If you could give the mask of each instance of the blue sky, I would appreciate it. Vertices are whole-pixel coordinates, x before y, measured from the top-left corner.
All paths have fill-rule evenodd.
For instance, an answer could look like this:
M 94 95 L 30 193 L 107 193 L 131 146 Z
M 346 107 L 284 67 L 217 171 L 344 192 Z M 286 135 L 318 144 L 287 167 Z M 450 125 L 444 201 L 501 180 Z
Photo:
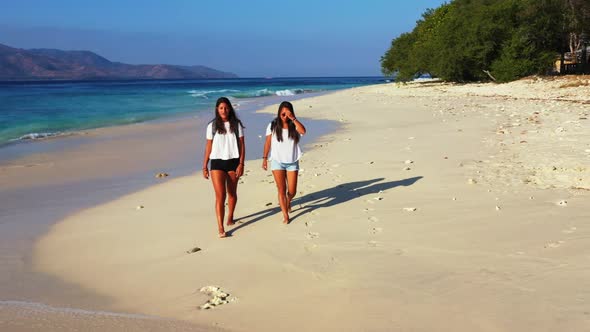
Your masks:
M 395 1 L 391 0 L 344 0 L 336 1 L 312 0 L 282 1 L 259 0 L 255 1 L 225 0 L 208 1 L 194 0 L 143 1 L 127 0 L 76 1 L 66 0 L 0 0 L 0 43 L 19 48 L 56 48 L 68 50 L 91 50 L 113 61 L 135 64 L 156 64 L 203 65 L 235 73 L 242 77 L 315 76 L 371 76 L 380 74 L 379 59 L 390 45 L 391 40 L 403 32 L 410 31 L 426 8 L 435 8 L 446 1 L 440 0 Z

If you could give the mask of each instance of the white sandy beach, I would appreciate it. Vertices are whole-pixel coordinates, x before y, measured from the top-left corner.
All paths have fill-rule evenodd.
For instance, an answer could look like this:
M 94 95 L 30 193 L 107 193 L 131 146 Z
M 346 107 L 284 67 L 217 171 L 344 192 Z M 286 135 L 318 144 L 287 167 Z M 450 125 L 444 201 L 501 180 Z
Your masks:
M 339 120 L 342 128 L 305 147 L 291 225 L 282 225 L 272 173 L 261 170 L 261 160 L 249 161 L 238 191 L 237 223 L 228 239 L 217 238 L 212 184 L 197 173 L 187 177 L 168 177 L 163 183 L 72 215 L 54 226 L 36 245 L 32 259 L 36 270 L 108 300 L 110 311 L 160 316 L 233 331 L 582 331 L 590 327 L 590 209 L 587 201 L 590 195 L 590 77 L 561 79 L 528 79 L 506 84 L 470 84 L 380 85 L 356 88 L 293 102 L 298 118 Z M 211 284 L 230 294 L 231 302 L 206 311 L 199 309 L 209 298 L 198 290 Z M 276 105 L 265 109 L 269 122 L 276 112 Z M 248 151 L 248 156 L 262 155 L 262 140 L 258 151 Z M 197 246 L 201 251 L 186 253 Z

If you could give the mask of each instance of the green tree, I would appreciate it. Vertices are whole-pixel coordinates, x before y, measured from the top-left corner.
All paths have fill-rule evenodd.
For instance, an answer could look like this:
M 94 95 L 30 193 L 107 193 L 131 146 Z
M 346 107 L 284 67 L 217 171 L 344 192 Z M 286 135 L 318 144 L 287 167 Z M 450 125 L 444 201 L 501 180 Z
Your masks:
M 513 80 L 526 75 L 545 73 L 561 49 L 568 32 L 583 26 L 590 16 L 590 0 L 454 0 L 435 9 L 428 9 L 417 23 L 412 32 L 404 34 L 393 40 L 391 46 L 381 59 L 382 73 L 389 75 L 395 73 L 400 80 L 410 79 L 419 73 L 429 73 L 448 81 L 464 81 L 487 80 L 494 77 L 501 81 Z

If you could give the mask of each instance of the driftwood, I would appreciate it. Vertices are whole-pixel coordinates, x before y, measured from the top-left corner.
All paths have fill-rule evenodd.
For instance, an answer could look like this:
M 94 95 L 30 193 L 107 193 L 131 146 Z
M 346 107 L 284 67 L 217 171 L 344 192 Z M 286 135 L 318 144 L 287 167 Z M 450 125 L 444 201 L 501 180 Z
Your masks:
M 491 72 L 487 70 L 483 70 L 484 73 L 486 74 L 495 82 L 497 81 L 494 76 L 490 73 Z

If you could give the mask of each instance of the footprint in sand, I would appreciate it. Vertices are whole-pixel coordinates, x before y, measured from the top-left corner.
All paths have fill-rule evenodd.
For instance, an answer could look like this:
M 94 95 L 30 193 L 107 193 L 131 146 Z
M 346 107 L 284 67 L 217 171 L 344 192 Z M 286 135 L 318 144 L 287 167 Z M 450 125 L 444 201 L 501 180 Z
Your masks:
M 562 233 L 569 234 L 574 233 L 577 229 L 578 228 L 573 226 L 567 229 L 563 230 L 562 229 Z
M 547 243 L 544 247 L 547 248 L 556 248 L 561 246 L 561 245 L 566 242 L 564 241 L 559 240 L 561 241 L 556 241 Z
M 308 232 L 306 235 L 307 238 L 311 240 L 312 239 L 320 238 L 319 237 L 319 233 L 315 232 Z
M 384 230 L 382 228 L 378 227 L 374 227 L 370 229 L 369 228 L 369 233 L 375 235 L 380 233 Z
M 207 294 L 211 298 L 207 302 L 199 307 L 201 309 L 212 309 L 218 306 L 232 302 L 233 302 L 237 299 L 234 297 L 230 297 L 230 294 L 223 291 L 220 287 L 214 286 L 205 286 L 200 289 L 200 292 Z
M 380 245 L 378 241 L 376 241 L 370 240 L 372 241 L 368 241 L 368 246 L 371 247 L 378 247 Z
M 393 252 L 394 255 L 396 255 L 400 256 L 404 254 L 405 254 L 406 251 L 402 249 L 395 249 Z
M 365 208 L 364 207 L 363 212 L 367 212 L 374 211 L 374 209 L 372 208 Z
M 311 244 L 305 244 L 304 246 L 304 250 L 307 252 L 313 252 L 311 251 L 315 249 L 319 246 L 317 244 L 313 243 Z
M 308 220 L 310 221 L 306 221 L 305 224 L 306 227 L 311 227 L 317 222 L 314 220 Z
M 379 220 L 377 217 L 373 216 L 372 216 L 367 219 L 371 222 L 378 222 Z

